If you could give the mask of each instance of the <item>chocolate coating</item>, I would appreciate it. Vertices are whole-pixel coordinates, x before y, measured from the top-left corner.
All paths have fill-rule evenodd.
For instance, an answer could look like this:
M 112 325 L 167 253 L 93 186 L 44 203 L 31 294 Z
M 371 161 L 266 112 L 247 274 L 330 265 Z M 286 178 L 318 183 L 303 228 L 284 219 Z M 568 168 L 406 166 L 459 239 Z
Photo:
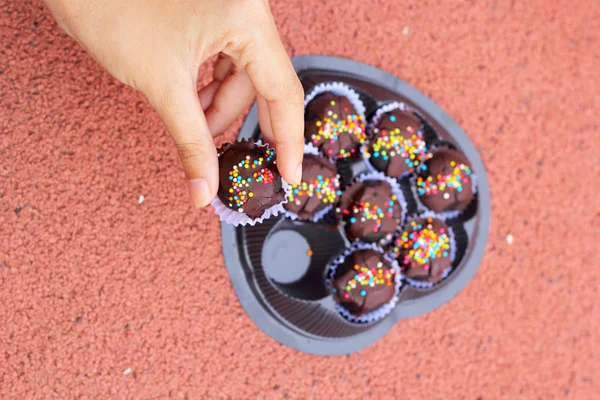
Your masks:
M 343 96 L 337 96 L 331 93 L 324 93 L 312 100 L 307 106 L 305 112 L 305 139 L 319 149 L 324 156 L 346 158 L 357 152 L 360 145 L 366 141 L 365 127 L 363 118 L 357 114 L 355 109 L 347 98 Z
M 397 230 L 402 221 L 402 209 L 388 182 L 375 180 L 369 180 L 362 182 L 356 182 L 345 190 L 341 197 L 338 212 L 342 219 L 342 223 L 347 236 L 351 240 L 359 239 L 371 243 L 379 242 L 387 237 Z
M 395 293 L 395 278 L 396 272 L 382 254 L 374 250 L 360 250 L 354 252 L 347 257 L 342 264 L 337 267 L 332 283 L 332 293 L 336 302 L 345 308 L 354 316 L 359 316 L 377 309 L 391 301 Z
M 315 214 L 329 206 L 336 204 L 341 191 L 336 166 L 327 159 L 312 155 L 305 155 L 302 164 L 302 181 L 300 185 L 292 184 L 287 197 L 288 202 L 284 206 L 287 210 L 297 214 L 300 220 L 307 220 L 313 218 Z
M 451 239 L 448 226 L 442 221 L 433 218 L 415 219 L 406 224 L 402 232 L 394 241 L 392 250 L 396 257 L 402 271 L 405 276 L 414 280 L 436 283 L 442 280 L 443 272 L 452 265 L 451 254 L 451 246 L 455 245 Z
M 472 172 L 468 161 L 464 155 L 457 150 L 447 149 L 441 149 L 434 152 L 431 158 L 425 162 L 426 170 L 420 171 L 417 177 L 416 184 L 417 193 L 422 203 L 427 207 L 435 212 L 450 211 L 463 211 L 470 203 L 474 197 L 472 177 Z
M 372 130 L 369 144 L 366 149 L 365 154 L 373 167 L 391 177 L 399 177 L 420 168 L 429 155 L 421 126 L 421 121 L 412 112 L 395 109 L 380 116 Z
M 251 141 L 243 141 L 223 145 L 219 152 L 219 187 L 217 195 L 223 204 L 233 210 L 244 213 L 252 219 L 262 216 L 266 209 L 283 201 L 285 197 L 285 192 L 282 187 L 281 177 L 277 169 L 274 150 L 264 146 L 259 146 Z

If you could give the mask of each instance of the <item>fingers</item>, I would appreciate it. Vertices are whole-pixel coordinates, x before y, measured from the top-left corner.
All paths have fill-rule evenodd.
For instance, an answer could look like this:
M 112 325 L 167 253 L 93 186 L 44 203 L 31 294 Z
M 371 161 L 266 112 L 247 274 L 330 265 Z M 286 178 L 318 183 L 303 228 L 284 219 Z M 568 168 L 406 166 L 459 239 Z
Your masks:
M 213 74 L 213 79 L 216 81 L 223 81 L 231 71 L 233 64 L 228 56 L 222 53 L 219 53 L 217 61 L 215 62 Z
M 289 58 L 280 40 L 274 23 L 270 23 L 267 28 L 262 30 L 252 38 L 250 44 L 245 46 L 238 61 L 244 66 L 259 95 L 264 98 L 268 112 L 270 125 L 277 153 L 278 167 L 284 179 L 291 183 L 300 183 L 302 174 L 301 170 L 304 142 L 303 138 L 304 130 L 303 106 L 304 92 Z M 266 127 L 261 124 L 262 129 Z
M 198 94 L 203 111 L 204 110 L 208 109 L 212 103 L 217 92 L 222 82 L 230 72 L 233 65 L 230 58 L 222 53 L 219 53 L 217 61 L 215 62 L 213 74 L 213 81 L 200 90 Z M 214 132 L 212 136 L 216 136 Z
M 245 71 L 234 67 L 229 57 L 221 54 L 215 64 L 213 76 L 214 80 L 206 86 L 200 90 L 198 94 L 202 108 L 205 112 L 206 119 L 211 133 L 213 137 L 217 136 L 224 132 L 245 109 L 249 106 L 254 98 L 255 93 L 254 88 Z
M 197 207 L 207 206 L 215 197 L 218 187 L 218 161 L 216 151 L 196 90 L 195 79 L 182 79 L 180 83 L 172 84 L 158 96 L 149 96 L 150 101 L 155 107 L 170 133 L 176 145 L 186 176 L 191 197 Z
M 258 115 L 259 123 L 261 130 L 262 135 L 265 141 L 270 144 L 274 146 L 274 138 L 271 126 L 268 107 L 265 98 L 257 94 Z
M 220 81 L 213 80 L 207 85 L 201 89 L 198 93 L 199 100 L 202 108 L 205 111 L 211 106 L 215 96 L 221 85 Z
M 230 75 L 226 77 L 218 89 L 211 104 L 205 111 L 207 123 L 213 136 L 223 133 L 246 108 L 250 105 L 254 98 L 255 93 L 254 88 L 245 71 L 241 70 L 233 69 Z

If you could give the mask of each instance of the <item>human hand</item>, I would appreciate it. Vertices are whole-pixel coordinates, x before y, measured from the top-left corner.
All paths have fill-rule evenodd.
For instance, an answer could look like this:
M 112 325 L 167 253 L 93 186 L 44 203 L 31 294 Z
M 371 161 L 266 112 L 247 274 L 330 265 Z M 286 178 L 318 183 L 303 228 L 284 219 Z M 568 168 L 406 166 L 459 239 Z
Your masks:
M 275 145 L 278 157 L 278 168 L 284 179 L 292 183 L 299 183 L 302 175 L 301 165 L 303 152 L 303 90 L 279 37 L 267 0 L 184 0 L 180 1 L 158 0 L 45 0 L 60 25 L 87 50 L 90 55 L 120 81 L 135 88 L 144 94 L 162 119 L 173 138 L 183 165 L 193 202 L 199 207 L 209 204 L 215 196 L 218 188 L 218 161 L 213 137 L 221 134 L 253 100 L 256 92 L 261 130 L 266 141 Z M 198 92 L 196 85 L 199 67 L 209 58 L 218 53 L 212 81 Z

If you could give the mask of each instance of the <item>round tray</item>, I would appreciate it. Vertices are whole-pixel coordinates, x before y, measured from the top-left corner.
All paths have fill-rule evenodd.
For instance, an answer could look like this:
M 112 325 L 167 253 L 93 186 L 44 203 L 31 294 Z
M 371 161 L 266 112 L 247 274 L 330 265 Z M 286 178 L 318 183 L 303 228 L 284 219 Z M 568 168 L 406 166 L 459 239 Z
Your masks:
M 398 78 L 374 67 L 346 59 L 324 56 L 301 56 L 293 58 L 293 64 L 306 91 L 319 83 L 329 81 L 342 81 L 357 90 L 366 107 L 368 117 L 385 102 L 400 101 L 411 107 L 428 125 L 441 140 L 456 147 L 466 155 L 477 178 L 477 200 L 468 219 L 461 221 L 458 227 L 468 238 L 468 244 L 462 249 L 451 274 L 444 280 L 430 289 L 419 289 L 404 285 L 395 308 L 387 317 L 370 324 L 350 323 L 340 316 L 323 283 L 327 263 L 345 250 L 348 244 L 342 234 L 330 225 L 298 222 L 281 217 L 270 219 L 254 226 L 236 227 L 221 223 L 224 259 L 235 291 L 248 315 L 261 330 L 282 344 L 304 352 L 320 355 L 337 355 L 355 352 L 379 340 L 400 320 L 429 312 L 449 301 L 461 291 L 472 278 L 483 256 L 488 235 L 490 215 L 490 194 L 483 164 L 473 144 L 459 126 L 429 98 Z M 260 138 L 256 103 L 246 119 L 237 138 Z M 367 169 L 363 161 L 357 160 L 351 164 L 352 175 L 356 176 Z M 312 258 L 308 250 L 315 253 Z

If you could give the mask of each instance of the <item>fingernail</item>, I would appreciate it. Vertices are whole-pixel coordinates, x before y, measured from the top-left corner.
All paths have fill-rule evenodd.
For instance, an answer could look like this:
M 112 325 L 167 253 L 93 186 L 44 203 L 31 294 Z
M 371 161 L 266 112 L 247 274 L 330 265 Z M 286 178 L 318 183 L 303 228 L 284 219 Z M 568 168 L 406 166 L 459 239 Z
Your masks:
M 302 180 L 302 163 L 300 163 L 297 168 L 295 178 L 296 182 L 294 183 L 299 184 L 300 184 Z
M 187 181 L 188 185 L 189 192 L 193 202 L 197 208 L 203 207 L 209 204 L 211 200 L 211 196 L 210 189 L 206 180 L 201 178 L 199 179 L 192 179 Z

